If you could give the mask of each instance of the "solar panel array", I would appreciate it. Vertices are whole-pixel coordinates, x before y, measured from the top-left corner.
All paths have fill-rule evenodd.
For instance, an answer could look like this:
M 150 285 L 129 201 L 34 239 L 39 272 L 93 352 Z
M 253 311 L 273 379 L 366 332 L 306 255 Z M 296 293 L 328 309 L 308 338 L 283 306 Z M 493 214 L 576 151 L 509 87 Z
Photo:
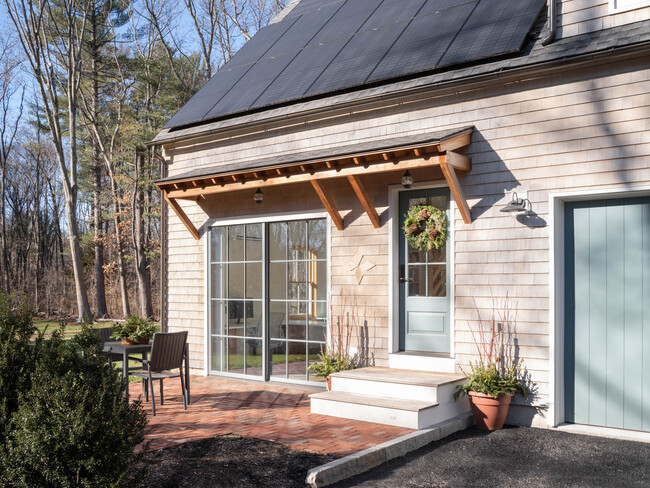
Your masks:
M 453 65 L 519 51 L 546 0 L 302 0 L 283 20 L 263 28 L 227 63 L 209 80 L 199 92 L 172 117 L 165 127 L 177 127 L 313 96 L 351 88 Z

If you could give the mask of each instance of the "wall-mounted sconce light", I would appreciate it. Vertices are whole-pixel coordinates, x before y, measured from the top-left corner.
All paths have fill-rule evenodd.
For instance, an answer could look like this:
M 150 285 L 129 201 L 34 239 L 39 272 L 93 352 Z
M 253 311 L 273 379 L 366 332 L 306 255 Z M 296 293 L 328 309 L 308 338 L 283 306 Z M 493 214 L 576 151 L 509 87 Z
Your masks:
M 401 179 L 401 183 L 405 189 L 410 189 L 414 181 L 413 177 L 411 175 L 408 170 L 404 173 L 404 174 Z
M 530 209 L 530 201 L 526 198 L 520 198 L 516 192 L 512 192 L 512 200 L 505 205 L 505 207 L 501 208 L 500 211 L 512 214 L 519 214 L 525 212 Z
M 257 204 L 261 204 L 263 202 L 264 196 L 260 189 L 257 189 L 253 196 L 254 199 Z

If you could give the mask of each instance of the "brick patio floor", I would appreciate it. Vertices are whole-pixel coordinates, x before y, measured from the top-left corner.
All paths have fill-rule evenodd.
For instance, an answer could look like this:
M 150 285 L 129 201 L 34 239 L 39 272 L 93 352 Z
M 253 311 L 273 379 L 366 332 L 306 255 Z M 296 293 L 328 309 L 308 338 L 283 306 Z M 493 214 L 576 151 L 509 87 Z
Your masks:
M 228 434 L 247 436 L 283 444 L 293 448 L 342 457 L 401 436 L 413 430 L 358 421 L 335 418 L 311 413 L 308 395 L 315 391 L 298 387 L 213 377 L 191 376 L 191 403 L 187 410 L 183 410 L 179 380 L 173 379 L 164 381 L 165 405 L 159 405 L 159 382 L 155 382 L 157 416 L 152 416 L 150 403 L 143 402 L 149 421 L 145 438 L 151 442 L 150 449 L 155 450 L 205 438 Z M 140 396 L 143 389 L 138 381 L 129 385 L 132 398 Z

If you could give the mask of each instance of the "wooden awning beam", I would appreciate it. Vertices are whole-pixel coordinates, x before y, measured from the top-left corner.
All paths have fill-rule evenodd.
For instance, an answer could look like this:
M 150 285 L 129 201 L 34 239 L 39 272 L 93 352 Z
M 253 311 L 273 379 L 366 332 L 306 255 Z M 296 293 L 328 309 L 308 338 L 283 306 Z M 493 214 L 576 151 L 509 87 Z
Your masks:
M 370 165 L 366 168 L 361 165 L 356 165 L 345 167 L 330 168 L 324 167 L 313 174 L 309 173 L 286 174 L 273 176 L 269 175 L 266 181 L 257 179 L 241 180 L 237 182 L 227 182 L 219 186 L 207 186 L 203 189 L 193 188 L 174 190 L 169 191 L 170 198 L 187 199 L 201 195 L 224 193 L 237 190 L 253 189 L 267 187 L 335 178 L 382 173 L 393 171 L 401 171 L 434 167 L 438 165 L 438 155 L 424 158 L 402 159 L 394 162 L 376 163 Z
M 168 192 L 164 190 L 164 195 L 165 199 L 174 211 L 181 221 L 196 240 L 199 240 L 200 236 L 199 232 L 193 224 L 192 222 L 179 204 L 175 199 L 170 197 Z
M 321 201 L 329 214 L 338 230 L 341 231 L 344 229 L 344 222 L 329 193 L 323 185 L 322 183 L 317 180 L 311 180 L 311 183 Z
M 377 212 L 369 197 L 363 184 L 359 176 L 349 175 L 348 179 L 358 198 L 370 220 L 375 228 L 380 228 L 381 226 L 380 220 Z
M 443 174 L 461 214 L 463 221 L 467 224 L 471 223 L 471 212 L 457 177 L 453 166 L 447 162 L 447 155 L 440 155 L 440 166 Z

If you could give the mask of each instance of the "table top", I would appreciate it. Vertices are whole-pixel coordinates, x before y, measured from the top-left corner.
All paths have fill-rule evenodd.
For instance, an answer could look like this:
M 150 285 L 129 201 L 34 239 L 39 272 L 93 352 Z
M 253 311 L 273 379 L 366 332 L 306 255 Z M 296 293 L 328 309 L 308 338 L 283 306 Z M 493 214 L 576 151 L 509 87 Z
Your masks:
M 152 343 L 144 344 L 124 344 L 120 341 L 109 341 L 104 343 L 103 350 L 105 352 L 121 353 L 126 352 L 130 353 L 147 352 L 151 351 Z

